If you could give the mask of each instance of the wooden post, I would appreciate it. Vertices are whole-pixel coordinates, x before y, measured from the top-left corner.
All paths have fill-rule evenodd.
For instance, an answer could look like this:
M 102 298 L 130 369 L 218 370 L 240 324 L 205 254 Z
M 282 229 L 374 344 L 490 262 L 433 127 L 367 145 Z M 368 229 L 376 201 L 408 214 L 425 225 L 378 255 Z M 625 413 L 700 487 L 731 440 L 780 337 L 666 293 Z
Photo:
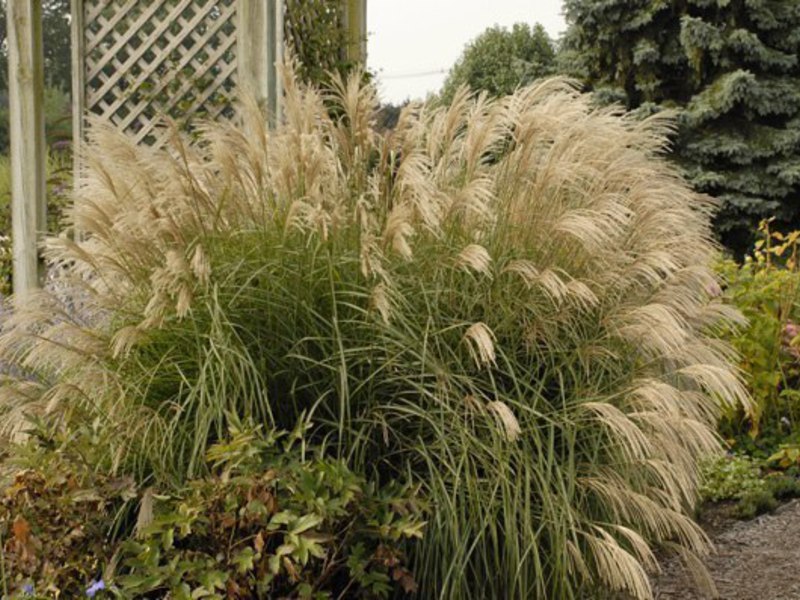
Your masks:
M 241 88 L 246 93 L 254 94 L 260 104 L 266 108 L 271 122 L 274 126 L 280 112 L 280 97 L 282 93 L 277 66 L 283 61 L 283 26 L 284 0 L 270 0 L 262 1 L 240 0 L 237 8 L 238 16 L 237 71 Z
M 237 67 L 238 83 L 244 92 L 255 95 L 260 104 L 266 103 L 269 91 L 267 53 L 267 43 L 269 35 L 268 21 L 269 3 L 265 1 L 240 1 L 237 5 L 238 24 L 237 29 Z
M 25 295 L 39 286 L 42 268 L 38 251 L 39 236 L 46 231 L 46 181 L 45 177 L 46 157 L 43 106 L 44 87 L 41 0 L 7 0 L 10 130 L 10 150 L 12 195 L 13 287 L 17 301 L 23 301 Z
M 72 116 L 73 138 L 73 163 L 74 183 L 78 182 L 82 167 L 81 161 L 82 153 L 81 147 L 84 139 L 85 111 L 85 32 L 84 11 L 83 0 L 71 0 L 71 60 L 72 82 Z
M 283 64 L 284 52 L 284 30 L 285 0 L 269 0 L 270 4 L 269 9 L 270 20 L 269 37 L 267 44 L 269 93 L 268 113 L 273 126 L 280 121 L 282 110 L 283 85 L 280 70 Z
M 344 0 L 344 15 L 348 41 L 347 54 L 348 60 L 365 65 L 367 53 L 367 0 Z

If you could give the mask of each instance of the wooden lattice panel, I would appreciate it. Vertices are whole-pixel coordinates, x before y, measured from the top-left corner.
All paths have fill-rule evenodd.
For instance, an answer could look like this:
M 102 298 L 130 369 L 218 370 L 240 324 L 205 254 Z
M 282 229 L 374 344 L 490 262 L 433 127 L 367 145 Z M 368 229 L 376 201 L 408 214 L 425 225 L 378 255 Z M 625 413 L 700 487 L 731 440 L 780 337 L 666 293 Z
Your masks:
M 133 136 L 137 142 L 159 144 L 165 133 L 160 127 L 166 117 L 181 123 L 194 116 L 200 115 L 215 118 L 231 112 L 231 103 L 237 78 L 237 0 L 84 0 L 82 4 L 84 112 L 102 117 Z

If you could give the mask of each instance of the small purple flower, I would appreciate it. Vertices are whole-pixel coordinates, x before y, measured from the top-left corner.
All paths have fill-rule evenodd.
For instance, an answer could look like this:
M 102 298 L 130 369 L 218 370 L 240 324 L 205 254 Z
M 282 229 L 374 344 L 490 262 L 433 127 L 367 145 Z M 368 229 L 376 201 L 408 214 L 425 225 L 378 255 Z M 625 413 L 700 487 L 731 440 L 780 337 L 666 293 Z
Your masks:
M 31 596 L 34 595 L 34 588 L 33 584 L 29 583 L 22 586 L 22 590 L 23 594 L 27 596 Z
M 98 591 L 104 590 L 106 586 L 105 585 L 104 581 L 101 579 L 97 581 L 93 581 L 90 585 L 86 590 L 86 596 L 90 598 L 94 598 Z
M 51 145 L 54 150 L 67 150 L 72 146 L 72 142 L 68 140 L 58 140 Z

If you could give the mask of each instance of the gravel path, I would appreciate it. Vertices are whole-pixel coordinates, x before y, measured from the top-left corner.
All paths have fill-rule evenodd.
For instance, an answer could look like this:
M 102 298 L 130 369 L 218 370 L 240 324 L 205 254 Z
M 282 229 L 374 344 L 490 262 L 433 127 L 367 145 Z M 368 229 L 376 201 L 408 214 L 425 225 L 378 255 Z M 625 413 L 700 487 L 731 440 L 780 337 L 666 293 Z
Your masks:
M 669 561 L 662 566 L 662 573 L 654 579 L 653 584 L 656 600 L 696 600 L 714 598 L 721 600 L 800 600 L 800 500 L 794 500 L 778 508 L 773 514 L 765 515 L 749 521 L 730 521 L 712 523 L 708 529 L 717 551 L 704 560 L 717 587 L 718 595 L 714 596 L 700 592 L 689 574 L 678 560 Z

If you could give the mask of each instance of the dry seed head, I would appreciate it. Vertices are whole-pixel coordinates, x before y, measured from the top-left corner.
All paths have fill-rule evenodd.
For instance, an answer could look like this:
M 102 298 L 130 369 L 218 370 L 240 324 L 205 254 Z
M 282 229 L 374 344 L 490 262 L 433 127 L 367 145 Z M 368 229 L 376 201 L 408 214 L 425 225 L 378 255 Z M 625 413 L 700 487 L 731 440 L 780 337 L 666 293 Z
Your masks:
M 137 537 L 144 537 L 146 529 L 152 524 L 154 517 L 154 497 L 155 493 L 152 487 L 149 487 L 143 492 L 140 504 L 134 531 Z
M 585 540 L 597 565 L 597 572 L 604 582 L 610 589 L 620 591 L 626 590 L 637 598 L 652 598 L 652 592 L 647 573 L 639 559 L 631 554 L 622 547 L 612 535 L 599 528 L 594 528 L 595 534 L 585 534 Z
M 494 414 L 501 426 L 508 441 L 513 442 L 517 440 L 522 432 L 518 420 L 509 406 L 505 403 L 501 401 L 495 400 L 487 403 L 487 408 Z
M 385 324 L 389 324 L 392 313 L 392 304 L 387 286 L 383 281 L 373 288 L 370 299 L 372 307 L 377 310 Z
M 539 276 L 539 270 L 533 262 L 528 260 L 518 260 L 520 259 L 512 261 L 504 267 L 503 272 L 514 273 L 519 275 L 527 286 L 530 287 L 534 285 Z
M 487 249 L 478 244 L 470 244 L 463 249 L 458 255 L 456 259 L 456 263 L 458 267 L 473 271 L 483 275 L 491 276 L 491 268 L 492 260 Z
M 494 335 L 485 323 L 479 322 L 470 326 L 465 333 L 463 340 L 466 344 L 470 354 L 475 363 L 478 367 L 482 367 L 495 365 L 496 361 L 494 343 Z
M 613 431 L 617 441 L 623 450 L 629 462 L 648 458 L 653 455 L 653 447 L 650 439 L 629 416 L 618 408 L 608 403 L 596 402 L 583 402 L 581 408 L 591 414 L 604 426 Z
M 401 257 L 406 260 L 412 260 L 413 254 L 410 239 L 414 234 L 414 228 L 411 223 L 412 217 L 412 211 L 410 205 L 405 204 L 397 206 L 392 210 L 387 219 L 383 234 L 384 244 Z
M 111 344 L 111 353 L 114 358 L 118 358 L 127 356 L 135 345 L 141 341 L 144 337 L 140 328 L 136 326 L 125 326 L 115 332 Z
M 195 247 L 191 262 L 191 267 L 194 274 L 202 285 L 207 285 L 211 276 L 211 267 L 208 259 L 201 245 L 199 244 Z

